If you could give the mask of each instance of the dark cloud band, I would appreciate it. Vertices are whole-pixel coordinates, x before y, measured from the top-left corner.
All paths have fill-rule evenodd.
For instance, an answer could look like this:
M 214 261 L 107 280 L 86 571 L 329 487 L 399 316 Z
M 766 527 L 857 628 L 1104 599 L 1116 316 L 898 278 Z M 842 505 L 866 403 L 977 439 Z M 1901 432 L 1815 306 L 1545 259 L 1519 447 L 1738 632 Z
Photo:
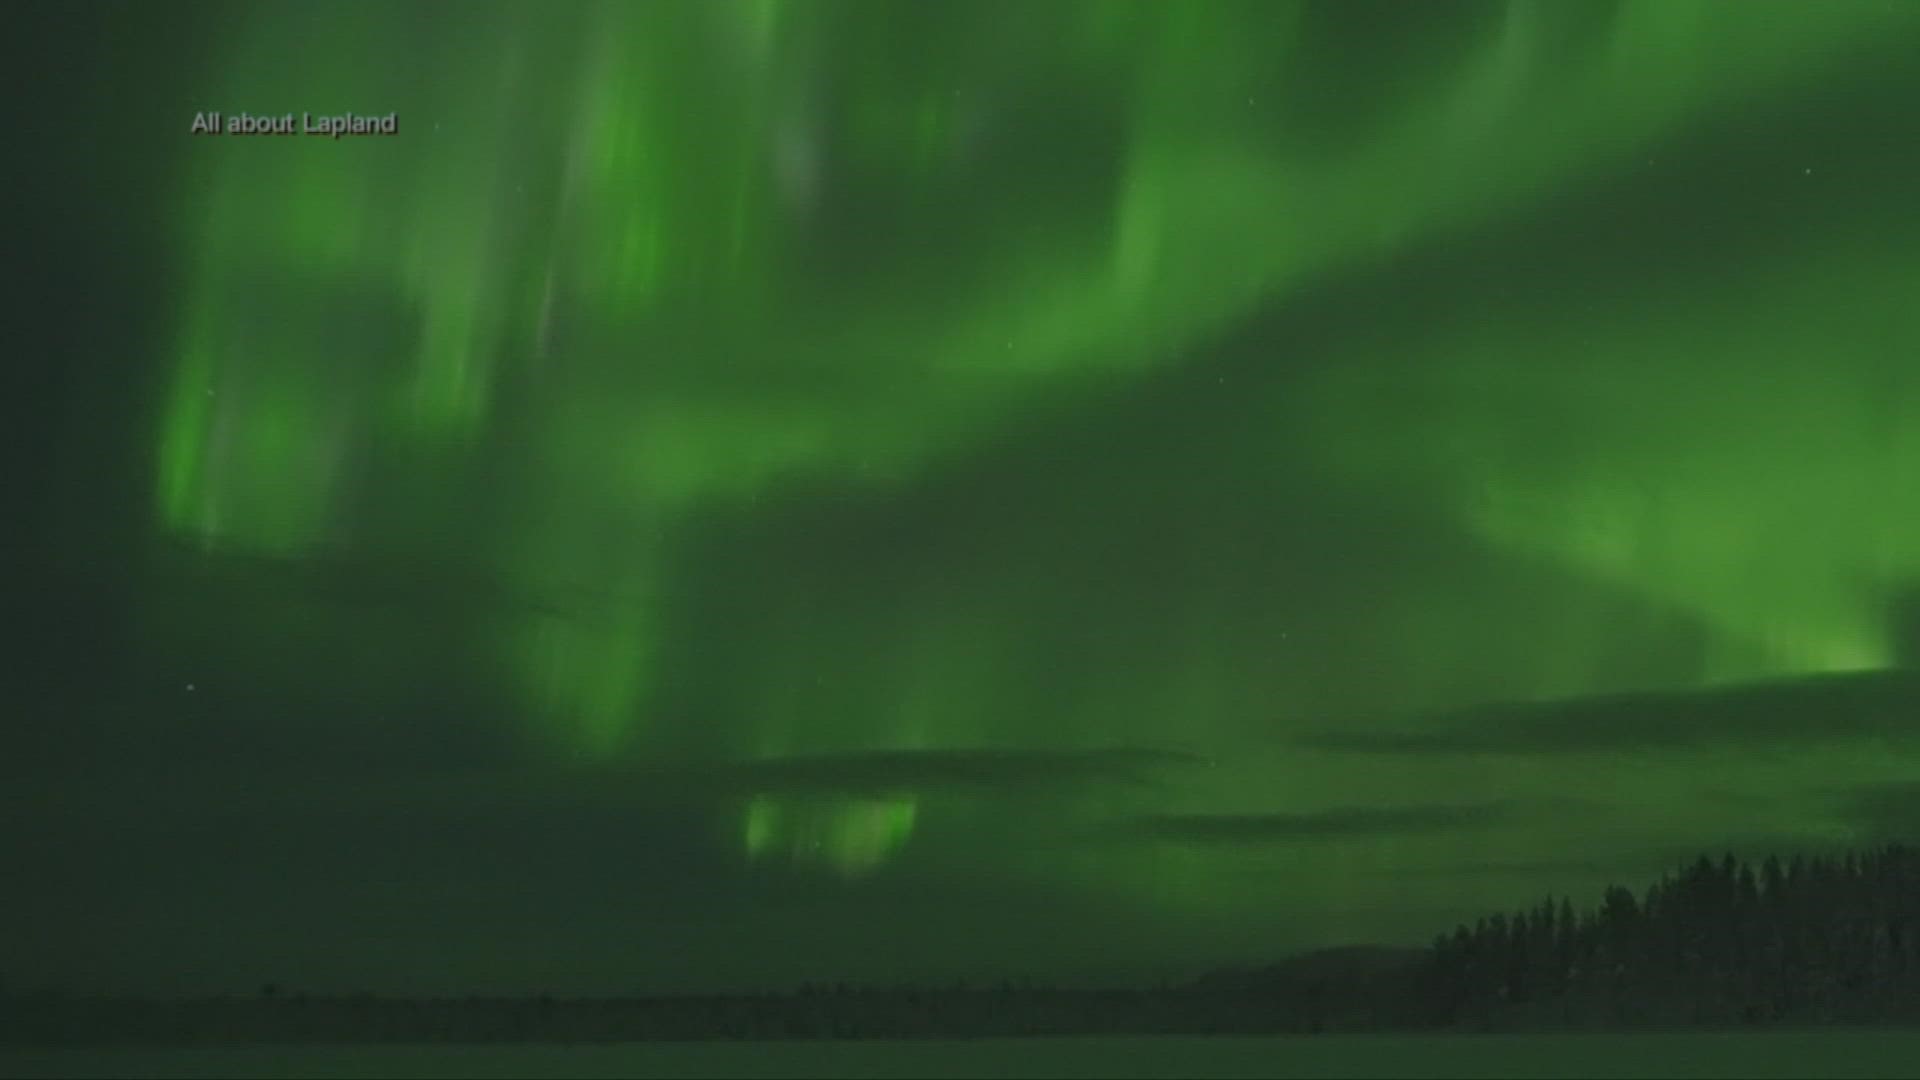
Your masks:
M 1910 672 L 1878 672 L 1771 681 L 1697 692 L 1619 694 L 1550 702 L 1488 705 L 1434 716 L 1415 728 L 1314 732 L 1295 741 L 1304 748 L 1349 752 L 1421 755 L 1478 754 L 1551 754 L 1809 746 L 1872 740 L 1905 740 L 1920 735 L 1920 676 Z

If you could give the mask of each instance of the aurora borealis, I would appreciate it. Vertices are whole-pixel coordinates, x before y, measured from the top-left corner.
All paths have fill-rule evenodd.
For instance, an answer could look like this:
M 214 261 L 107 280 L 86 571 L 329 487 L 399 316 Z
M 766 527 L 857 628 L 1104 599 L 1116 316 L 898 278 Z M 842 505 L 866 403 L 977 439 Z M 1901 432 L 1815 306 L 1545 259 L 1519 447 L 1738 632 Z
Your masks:
M 196 992 L 277 982 L 335 989 L 586 991 L 949 978 L 1147 979 L 1346 941 L 1418 942 L 1463 915 L 1651 873 L 1697 849 L 1813 848 L 1920 827 L 1913 594 L 1920 581 L 1919 5 L 1842 0 L 891 3 L 832 0 L 661 2 L 231 6 L 191 20 L 196 50 L 112 70 L 72 112 L 94 128 L 177 122 L 139 163 L 97 148 L 67 160 L 148 194 L 114 282 L 140 333 L 91 332 L 47 451 L 41 618 L 84 609 L 106 629 L 49 640 L 8 739 L 16 815 L 0 852 L 28 869 L 0 979 Z M 188 135 L 205 110 L 398 116 L 390 137 Z M 115 7 L 96 59 L 141 53 L 142 17 Z

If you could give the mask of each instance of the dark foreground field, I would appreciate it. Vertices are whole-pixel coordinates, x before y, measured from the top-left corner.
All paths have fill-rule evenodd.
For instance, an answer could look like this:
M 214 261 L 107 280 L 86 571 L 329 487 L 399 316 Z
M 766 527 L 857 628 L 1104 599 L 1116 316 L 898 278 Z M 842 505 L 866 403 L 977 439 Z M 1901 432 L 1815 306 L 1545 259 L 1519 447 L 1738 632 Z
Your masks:
M 667 1042 L 580 1046 L 516 1045 L 255 1046 L 223 1048 L 0 1050 L 0 1075 L 31 1077 L 401 1077 L 1011 1077 L 1832 1077 L 1910 1077 L 1920 1056 L 1920 1031 L 1830 1031 L 1810 1033 L 1623 1035 L 1405 1036 L 1081 1038 L 881 1041 Z

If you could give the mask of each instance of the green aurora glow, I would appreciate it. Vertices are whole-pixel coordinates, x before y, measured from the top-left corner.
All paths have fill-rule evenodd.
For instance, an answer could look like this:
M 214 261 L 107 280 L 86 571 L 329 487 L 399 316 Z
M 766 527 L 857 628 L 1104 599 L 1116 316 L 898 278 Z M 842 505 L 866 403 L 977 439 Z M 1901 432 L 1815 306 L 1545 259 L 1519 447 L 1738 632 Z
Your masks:
M 1908 779 L 1917 759 L 1900 739 L 1816 741 L 1789 761 L 1728 734 L 1715 750 L 1452 755 L 1351 752 L 1293 741 L 1305 730 L 1409 722 L 1474 705 L 1730 684 L 1882 669 L 1905 660 L 1888 603 L 1920 576 L 1919 229 L 1908 205 L 1919 157 L 1891 134 L 1920 93 L 1920 5 L 1854 2 L 1119 3 L 733 2 L 464 5 L 456 35 L 435 7 L 257 5 L 222 30 L 214 73 L 179 93 L 185 110 L 399 113 L 398 138 L 193 138 L 182 152 L 166 386 L 153 407 L 153 540 L 137 667 L 250 714 L 265 696 L 326 694 L 452 746 L 499 735 L 512 779 L 455 789 L 568 807 L 698 807 L 700 844 L 802 895 L 778 916 L 720 905 L 768 963 L 686 961 L 695 982 L 779 978 L 863 939 L 853 927 L 793 946 L 807 912 L 893 903 L 916 882 L 960 881 L 1146 929 L 1148 966 L 1324 941 L 1404 937 L 1518 890 L 1572 889 L 1695 844 L 1826 843 L 1855 835 L 1831 788 Z M 1116 937 L 1087 932 L 1072 945 L 981 954 L 1093 971 Z M 882 972 L 959 970 L 971 962 L 902 929 Z M 874 778 L 727 769 L 893 753 Z M 427 684 L 510 717 L 409 712 Z M 400 814 L 469 796 L 363 785 Z M 368 725 L 369 755 L 401 735 Z

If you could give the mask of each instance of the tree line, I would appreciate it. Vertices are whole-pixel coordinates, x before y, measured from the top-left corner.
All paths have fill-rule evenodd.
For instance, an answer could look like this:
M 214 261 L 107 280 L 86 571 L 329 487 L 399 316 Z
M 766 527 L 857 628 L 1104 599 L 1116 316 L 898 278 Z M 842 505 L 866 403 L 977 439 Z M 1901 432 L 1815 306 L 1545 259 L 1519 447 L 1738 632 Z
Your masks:
M 1596 906 L 1577 912 L 1566 899 L 1548 899 L 1531 908 L 1486 917 L 1435 940 L 1415 982 L 1417 1013 L 1429 1024 L 1484 1026 L 1509 1023 L 1592 1026 L 1871 1022 L 1920 1019 L 1920 851 L 1902 844 L 1833 856 L 1766 858 L 1758 867 L 1728 855 L 1716 861 L 1705 856 L 1637 894 L 1619 885 L 1608 887 Z
M 1522 1030 L 1920 1022 L 1920 850 L 1897 845 L 1860 853 L 1749 862 L 1703 857 L 1638 893 L 1615 884 L 1586 909 L 1563 897 L 1459 926 L 1424 949 L 1325 950 L 1254 971 L 1224 972 L 1185 984 L 1134 990 L 1058 989 L 1023 981 L 976 988 L 809 986 L 799 992 L 606 999 L 309 997 L 270 984 L 254 996 L 180 1001 L 122 1000 L 15 993 L 0 1005 L 0 1043 L 201 1042 L 587 1042 L 662 1039 L 998 1037 L 1030 1035 L 1261 1034 L 1427 1029 Z

